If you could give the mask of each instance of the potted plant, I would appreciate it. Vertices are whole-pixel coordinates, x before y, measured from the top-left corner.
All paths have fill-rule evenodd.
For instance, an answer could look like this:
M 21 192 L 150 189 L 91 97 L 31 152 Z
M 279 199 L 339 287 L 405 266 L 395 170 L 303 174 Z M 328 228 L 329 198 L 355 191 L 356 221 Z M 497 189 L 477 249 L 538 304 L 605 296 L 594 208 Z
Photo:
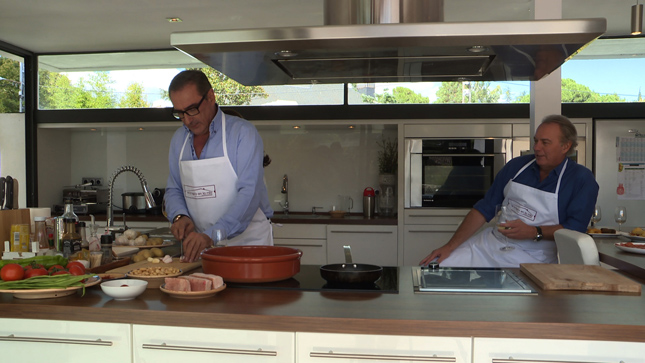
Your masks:
M 379 184 L 392 185 L 396 185 L 396 176 L 398 165 L 398 143 L 395 139 L 393 141 L 388 138 L 382 137 L 381 141 L 377 141 L 377 144 L 380 148 L 378 152 L 379 178 Z
M 388 138 L 383 137 L 377 143 L 380 148 L 378 152 L 379 174 L 379 181 L 380 189 L 377 201 L 379 213 L 383 216 L 393 216 L 396 212 L 396 176 L 398 165 L 398 143 L 395 138 L 393 141 Z

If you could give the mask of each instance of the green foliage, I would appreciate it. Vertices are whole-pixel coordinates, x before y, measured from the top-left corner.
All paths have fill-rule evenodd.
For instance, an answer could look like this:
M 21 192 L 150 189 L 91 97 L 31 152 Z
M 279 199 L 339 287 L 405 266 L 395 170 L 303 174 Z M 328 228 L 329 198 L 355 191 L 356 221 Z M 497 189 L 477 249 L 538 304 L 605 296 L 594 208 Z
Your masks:
M 15 113 L 20 112 L 20 66 L 19 62 L 4 57 L 0 57 L 0 77 L 5 79 L 0 79 L 0 113 Z
M 392 93 L 388 93 L 389 89 L 385 89 L 383 94 L 378 94 L 374 97 L 366 95 L 361 95 L 364 103 L 368 103 L 389 104 L 425 104 L 429 103 L 429 97 L 424 97 L 408 88 L 402 87 L 397 87 L 393 89 Z
M 386 139 L 385 137 L 382 137 L 381 141 L 377 141 L 377 145 L 381 148 L 378 153 L 379 174 L 396 174 L 398 165 L 398 142 L 395 140 Z
M 500 86 L 491 89 L 490 82 L 443 82 L 436 94 L 437 96 L 435 103 L 450 103 L 454 104 L 465 103 L 497 103 L 501 97 L 502 93 L 502 90 Z
M 144 93 L 144 88 L 142 84 L 136 82 L 129 85 L 125 94 L 119 102 L 118 106 L 121 108 L 146 108 L 151 106 L 146 97 Z
M 216 98 L 218 104 L 223 106 L 238 105 L 248 105 L 253 98 L 266 98 L 269 96 L 261 86 L 244 86 L 211 67 L 205 67 L 200 69 L 196 68 L 193 70 L 201 70 L 208 78 L 213 87 Z
M 588 87 L 578 83 L 568 77 L 561 80 L 561 89 L 562 94 L 561 98 L 563 103 L 598 103 L 621 102 L 625 102 L 624 98 L 619 97 L 616 93 L 603 95 L 593 91 Z M 530 94 L 524 92 L 519 96 L 515 102 L 522 103 L 530 103 Z

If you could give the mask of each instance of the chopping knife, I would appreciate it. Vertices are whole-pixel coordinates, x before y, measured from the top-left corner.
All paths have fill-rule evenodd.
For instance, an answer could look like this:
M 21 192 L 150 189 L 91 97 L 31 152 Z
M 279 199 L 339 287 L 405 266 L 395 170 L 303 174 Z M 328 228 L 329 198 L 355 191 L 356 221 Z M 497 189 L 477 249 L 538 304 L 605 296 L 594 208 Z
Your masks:
M 0 210 L 3 209 L 5 196 L 5 179 L 4 177 L 0 177 Z
M 14 195 L 13 190 L 13 179 L 10 175 L 5 178 L 5 184 L 4 182 L 6 194 L 5 199 L 5 204 L 3 209 L 7 210 L 8 209 L 13 209 L 13 201 L 14 197 L 12 196 Z

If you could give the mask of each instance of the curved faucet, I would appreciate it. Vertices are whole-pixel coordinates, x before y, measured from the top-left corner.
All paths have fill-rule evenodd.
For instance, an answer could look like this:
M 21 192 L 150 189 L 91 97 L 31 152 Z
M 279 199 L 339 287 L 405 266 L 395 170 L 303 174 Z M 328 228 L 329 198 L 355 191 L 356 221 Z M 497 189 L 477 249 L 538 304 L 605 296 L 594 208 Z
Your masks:
M 107 230 L 113 229 L 113 210 L 112 200 L 113 192 L 113 185 L 114 181 L 118 175 L 124 172 L 129 171 L 135 173 L 139 179 L 143 190 L 147 208 L 152 208 L 156 206 L 152 194 L 149 190 L 145 178 L 140 170 L 135 167 L 131 166 L 121 166 L 116 170 L 110 178 L 109 185 L 109 192 L 107 210 Z
M 289 211 L 288 192 L 288 178 L 287 174 L 284 174 L 283 179 L 283 181 L 281 191 L 282 194 L 285 194 L 285 200 L 284 205 L 281 203 L 279 203 L 282 208 L 285 215 L 288 215 Z

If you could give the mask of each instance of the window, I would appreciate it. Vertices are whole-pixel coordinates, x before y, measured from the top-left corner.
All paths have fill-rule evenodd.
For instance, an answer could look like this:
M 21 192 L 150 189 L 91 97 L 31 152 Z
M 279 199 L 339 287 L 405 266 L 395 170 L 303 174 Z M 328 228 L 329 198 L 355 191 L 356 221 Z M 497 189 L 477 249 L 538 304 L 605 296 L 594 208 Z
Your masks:
M 24 88 L 24 62 L 23 58 L 6 52 L 0 51 L 0 113 L 24 113 L 25 109 Z

